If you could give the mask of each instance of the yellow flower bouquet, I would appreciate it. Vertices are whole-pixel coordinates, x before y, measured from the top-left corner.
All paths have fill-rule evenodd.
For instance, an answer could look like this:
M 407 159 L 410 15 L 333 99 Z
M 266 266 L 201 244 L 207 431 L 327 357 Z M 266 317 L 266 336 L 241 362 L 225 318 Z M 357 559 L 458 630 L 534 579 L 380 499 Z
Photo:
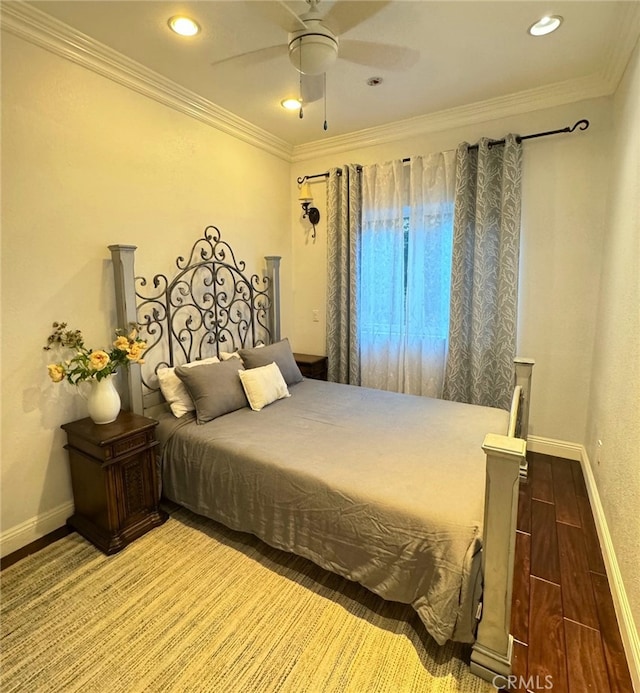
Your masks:
M 48 351 L 58 345 L 72 350 L 76 353 L 69 359 L 65 361 L 48 365 L 48 374 L 53 382 L 60 382 L 65 379 L 71 384 L 76 385 L 80 382 L 94 380 L 99 381 L 117 372 L 118 369 L 127 367 L 132 363 L 143 363 L 142 356 L 147 344 L 138 335 L 137 327 L 133 326 L 128 334 L 121 330 L 116 330 L 116 338 L 109 350 L 93 350 L 86 347 L 81 331 L 67 329 L 67 323 L 53 322 L 54 331 L 48 338 L 44 350 Z

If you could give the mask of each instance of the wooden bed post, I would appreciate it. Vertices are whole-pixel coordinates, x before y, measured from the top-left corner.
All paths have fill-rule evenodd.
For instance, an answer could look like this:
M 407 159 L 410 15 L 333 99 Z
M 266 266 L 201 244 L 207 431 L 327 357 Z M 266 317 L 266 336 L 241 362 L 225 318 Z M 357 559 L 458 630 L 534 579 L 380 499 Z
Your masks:
M 532 359 L 518 357 L 514 359 L 515 373 L 515 381 L 514 386 L 522 386 L 522 398 L 520 438 L 527 440 L 529 423 L 529 418 L 531 391 L 532 369 L 536 362 Z
M 135 285 L 134 261 L 136 246 L 119 244 L 108 246 L 111 252 L 114 272 L 117 322 L 119 328 L 127 329 L 131 323 L 137 324 L 137 307 Z M 122 396 L 123 407 L 141 415 L 143 414 L 142 384 L 140 366 L 133 365 L 125 371 L 126 392 Z
M 510 623 L 520 466 L 526 455 L 526 443 L 523 439 L 488 433 L 482 446 L 487 456 L 482 565 L 484 579 L 482 616 L 478 628 L 477 638 L 472 651 L 470 668 L 473 673 L 490 682 L 498 675 L 505 676 L 510 675 L 513 640 L 510 634 Z
M 520 386 L 522 390 L 520 409 L 520 424 L 519 437 L 526 442 L 528 437 L 531 390 L 532 372 L 535 362 L 533 359 L 517 357 L 514 361 L 515 380 L 514 385 L 516 387 Z M 525 456 L 520 467 L 520 478 L 526 481 L 528 474 L 528 464 Z
M 281 256 L 265 256 L 266 266 L 265 277 L 269 283 L 269 291 L 271 299 L 268 316 L 272 342 L 280 341 L 280 290 L 279 271 Z

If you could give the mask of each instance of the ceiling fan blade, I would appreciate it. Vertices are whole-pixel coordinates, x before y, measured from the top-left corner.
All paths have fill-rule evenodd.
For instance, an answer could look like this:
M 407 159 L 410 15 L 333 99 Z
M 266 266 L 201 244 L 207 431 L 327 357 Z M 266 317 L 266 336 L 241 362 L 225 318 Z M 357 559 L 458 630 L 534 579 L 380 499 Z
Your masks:
M 290 33 L 296 31 L 307 29 L 306 25 L 294 11 L 282 0 L 254 0 L 249 3 L 252 8 L 268 20 Z
M 363 41 L 341 40 L 340 45 L 339 57 L 354 63 L 387 70 L 398 71 L 407 69 L 416 64 L 420 56 L 419 51 L 400 46 Z
M 390 4 L 390 0 L 379 0 L 368 2 L 364 2 L 361 0 L 342 0 L 335 2 L 323 19 L 323 23 L 334 31 L 334 33 L 341 35 L 365 21 L 379 12 L 386 6 Z
M 266 47 L 214 61 L 210 64 L 216 67 L 233 61 L 236 67 L 254 65 L 261 62 L 286 55 L 287 49 L 286 43 L 274 46 Z
M 324 95 L 324 74 L 313 75 L 305 74 L 300 75 L 301 96 L 303 104 L 307 104 L 322 99 Z

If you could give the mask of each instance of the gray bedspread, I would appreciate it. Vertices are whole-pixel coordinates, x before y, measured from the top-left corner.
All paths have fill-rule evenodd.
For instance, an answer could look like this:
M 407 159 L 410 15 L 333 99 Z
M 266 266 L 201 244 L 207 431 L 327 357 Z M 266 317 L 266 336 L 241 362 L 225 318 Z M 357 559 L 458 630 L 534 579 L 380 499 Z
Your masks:
M 413 605 L 432 637 L 441 644 L 450 639 L 468 643 L 474 640 L 475 612 L 480 593 L 479 576 L 485 481 L 485 458 L 481 445 L 487 432 L 505 433 L 509 414 L 500 410 L 306 379 L 289 389 L 292 397 L 275 402 L 258 413 L 245 408 L 199 426 L 192 416 L 162 418 L 158 431 L 163 447 L 163 493 L 169 499 L 232 528 L 254 534 L 272 546 L 304 556 L 324 568 L 358 582 L 384 598 Z

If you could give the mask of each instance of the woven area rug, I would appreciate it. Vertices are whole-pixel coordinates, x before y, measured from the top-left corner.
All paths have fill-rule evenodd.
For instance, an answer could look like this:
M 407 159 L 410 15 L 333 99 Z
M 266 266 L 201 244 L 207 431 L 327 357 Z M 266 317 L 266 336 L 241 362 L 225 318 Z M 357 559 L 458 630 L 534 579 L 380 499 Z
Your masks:
M 449 644 L 441 648 L 429 637 L 410 607 L 384 601 L 360 586 L 325 571 L 303 559 L 272 549 L 249 535 L 237 533 L 183 510 L 173 510 L 170 519 L 114 556 L 107 557 L 75 533 L 4 570 L 0 576 L 2 596 L 0 689 L 4 692 L 70 692 L 205 691 L 215 693 L 329 693 L 333 692 L 374 693 L 436 692 L 489 693 L 496 689 L 469 673 L 467 647 Z

